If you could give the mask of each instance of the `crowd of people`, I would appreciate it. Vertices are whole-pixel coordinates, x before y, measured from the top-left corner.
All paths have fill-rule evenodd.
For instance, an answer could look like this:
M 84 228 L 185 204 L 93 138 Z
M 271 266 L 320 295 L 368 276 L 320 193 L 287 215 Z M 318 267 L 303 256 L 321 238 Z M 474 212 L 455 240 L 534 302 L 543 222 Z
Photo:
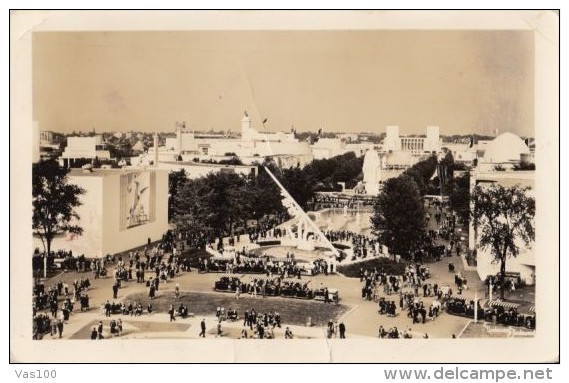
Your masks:
M 224 307 L 217 307 L 216 312 L 216 317 L 218 321 L 222 321 L 226 320 L 234 322 L 238 319 L 238 313 L 236 309 L 230 309 L 226 311 Z
M 453 299 L 453 288 L 459 296 L 469 285 L 460 272 L 454 274 L 455 285 L 452 289 L 448 286 L 429 281 L 430 273 L 429 267 L 421 261 L 426 254 L 437 260 L 442 256 L 460 255 L 462 250 L 459 238 L 455 237 L 456 217 L 439 208 L 433 215 L 440 228 L 428 232 L 421 250 L 416 252 L 401 274 L 381 269 L 360 269 L 362 299 L 377 302 L 378 315 L 393 317 L 406 313 L 414 325 L 438 318 L 442 311 L 470 313 L 480 309 L 475 307 L 473 301 Z M 139 302 L 118 302 L 118 292 L 125 282 L 134 281 L 145 284 L 151 301 L 155 298 L 162 284 L 174 278 L 181 272 L 189 272 L 193 266 L 188 258 L 180 257 L 180 243 L 198 248 L 217 243 L 218 251 L 226 245 L 219 237 L 189 230 L 167 231 L 157 245 L 149 242 L 143 249 L 116 256 L 109 255 L 98 260 L 87 260 L 83 256 L 75 258 L 70 252 L 57 255 L 74 261 L 76 270 L 91 269 L 96 280 L 109 274 L 113 280 L 113 301 L 108 300 L 100 308 L 107 318 L 115 314 L 138 316 L 154 312 L 151 302 L 145 307 Z M 315 260 L 308 268 L 306 263 L 299 264 L 292 253 L 283 258 L 250 255 L 245 248 L 232 258 L 226 257 L 200 258 L 196 263 L 200 272 L 226 272 L 215 283 L 215 290 L 235 293 L 237 300 L 242 293 L 256 297 L 276 296 L 311 299 L 321 295 L 327 303 L 331 301 L 327 287 L 312 286 L 310 280 L 300 278 L 304 274 L 327 274 L 333 271 L 331 263 L 324 259 Z M 72 285 L 62 282 L 34 293 L 34 337 L 50 332 L 61 336 L 64 323 L 69 320 L 75 304 L 79 301 L 82 311 L 89 310 L 89 294 L 90 282 L 88 278 L 79 278 Z M 377 239 L 347 230 L 329 230 L 325 234 L 329 241 L 350 243 L 355 260 L 378 255 L 380 245 Z M 281 326 L 280 314 L 273 312 L 258 314 L 253 310 L 244 311 L 242 337 L 274 338 L 273 328 Z M 231 237 L 226 241 L 231 247 L 241 241 L 241 235 L 248 235 L 253 242 L 287 235 L 286 229 L 274 227 L 279 219 L 274 222 L 266 222 L 262 225 Z M 535 328 L 535 316 L 520 315 L 515 309 L 496 308 L 482 313 L 487 317 L 497 316 L 498 323 Z M 218 319 L 217 335 L 222 335 L 221 324 L 223 320 L 237 321 L 239 316 L 236 310 L 220 308 L 215 312 Z M 330 321 L 326 327 L 328 337 L 345 337 L 345 324 Z M 172 322 L 179 316 L 185 318 L 190 314 L 185 304 L 173 304 L 168 311 Z M 401 332 L 394 326 L 388 330 L 380 326 L 379 337 L 384 338 L 408 337 L 406 331 Z M 110 334 L 122 334 L 122 322 L 111 318 Z M 246 280 L 236 277 L 236 273 L 261 274 Z M 102 333 L 97 326 L 95 339 L 102 339 Z M 284 338 L 292 338 L 292 333 L 288 327 Z M 174 296 L 179 299 L 180 293 L 178 285 Z M 38 312 L 48 309 L 52 316 Z
M 326 238 L 331 242 L 350 242 L 353 252 L 353 260 L 366 258 L 369 254 L 375 256 L 379 255 L 379 241 L 373 237 L 362 234 L 360 234 L 347 230 L 329 230 L 325 232 Z
M 424 304 L 423 300 L 415 296 L 408 294 L 406 298 L 402 297 L 403 301 L 403 309 L 407 308 L 407 317 L 412 319 L 412 324 L 419 323 L 425 324 L 428 319 L 433 320 L 440 315 L 441 304 L 439 300 L 435 299 L 427 310 Z
M 188 306 L 181 303 L 178 308 L 175 308 L 173 304 L 170 307 L 168 311 L 170 322 L 175 321 L 176 316 L 179 316 L 184 319 L 188 317 L 189 315 L 189 311 Z
M 407 317 L 412 319 L 412 323 L 424 323 L 428 320 L 433 320 L 440 315 L 442 306 L 441 301 L 437 299 L 433 300 L 433 301 L 427 310 L 422 299 L 412 293 L 402 293 L 401 291 L 399 298 L 399 308 L 402 312 L 407 311 Z M 395 300 L 389 300 L 383 297 L 379 299 L 378 307 L 378 313 L 381 315 L 386 315 L 389 317 L 393 317 L 397 316 L 397 305 Z
M 279 296 L 296 298 L 313 299 L 315 296 L 315 290 L 309 287 L 311 281 L 299 282 L 297 279 L 276 277 L 268 278 L 251 278 L 248 282 L 236 277 L 223 276 L 214 283 L 214 289 L 218 291 L 235 293 L 238 300 L 241 294 L 248 294 L 255 298 L 258 296 Z
M 165 240 L 172 239 L 172 245 L 174 242 L 180 246 L 172 246 L 178 250 L 182 250 L 186 248 L 193 248 L 195 249 L 204 248 L 207 244 L 215 242 L 215 237 L 206 232 L 187 228 L 178 227 L 177 229 L 170 232 L 171 236 L 166 237 Z
M 405 288 L 412 288 L 418 296 L 420 289 L 423 289 L 424 296 L 430 296 L 434 288 L 430 284 L 425 282 L 430 276 L 430 272 L 429 267 L 418 263 L 407 265 L 401 275 L 387 273 L 382 269 L 378 270 L 377 268 L 369 269 L 360 268 L 360 282 L 362 282 L 362 299 L 377 301 L 382 292 L 385 295 L 397 294 Z
M 405 330 L 401 332 L 396 326 L 392 327 L 387 330 L 381 325 L 378 331 L 378 337 L 384 339 L 398 339 L 402 338 L 405 339 L 409 339 L 413 338 L 413 333 L 411 329 Z M 422 337 L 423 338 L 428 340 L 429 336 L 426 332 Z
M 328 262 L 324 259 L 316 259 L 310 264 L 297 262 L 292 253 L 287 253 L 286 258 L 267 255 L 257 256 L 248 254 L 244 251 L 238 251 L 232 258 L 226 257 L 217 257 L 207 258 L 203 257 L 199 259 L 199 268 L 200 272 L 221 272 L 229 274 L 264 274 L 269 278 L 275 276 L 279 276 L 284 279 L 295 277 L 301 279 L 301 275 L 314 275 L 323 274 L 327 275 L 334 272 L 333 264 Z
M 262 314 L 256 312 L 255 309 L 245 310 L 243 317 L 243 327 L 241 333 L 241 338 L 275 339 L 274 328 L 281 328 L 281 315 L 277 312 L 266 312 Z M 292 338 L 292 333 L 287 326 L 285 333 L 285 338 L 287 338 L 287 332 L 289 333 L 288 336 Z M 247 330 L 248 327 L 249 333 Z
M 373 198 L 369 196 L 361 196 L 365 193 L 365 189 L 360 184 L 353 189 L 358 196 L 348 198 L 344 197 L 341 198 L 337 196 L 317 193 L 314 197 L 313 200 L 315 210 L 328 209 L 350 209 L 361 208 L 367 206 L 371 206 L 373 203 Z
M 381 243 L 377 238 L 347 230 L 329 230 L 324 233 L 330 242 L 348 242 L 353 251 L 352 261 L 366 258 L 370 255 L 374 257 L 380 255 L 382 251 Z M 440 244 L 441 235 L 439 230 L 431 230 L 423 239 L 417 251 L 412 254 L 412 258 L 418 262 L 422 262 L 425 256 L 429 256 L 435 260 L 440 260 L 441 256 L 445 254 L 449 256 L 452 250 L 456 250 L 458 256 L 460 253 L 460 244 L 454 236 L 450 234 L 450 244 L 447 246 Z
M 52 332 L 52 320 L 49 315 L 45 314 L 36 314 L 33 318 L 33 339 L 40 339 L 46 334 Z
M 68 322 L 75 306 L 75 302 L 79 302 L 81 312 L 89 310 L 89 296 L 86 292 L 91 286 L 88 278 L 74 279 L 72 287 L 68 284 L 61 281 L 53 285 L 46 288 L 43 284 L 36 284 L 34 288 L 34 294 L 32 303 L 34 339 L 39 339 L 49 331 L 53 335 L 57 333 L 61 336 L 63 329 L 64 323 Z M 49 313 L 42 313 L 43 310 L 49 310 Z
M 110 317 L 114 314 L 119 314 L 133 316 L 139 316 L 143 315 L 145 311 L 149 314 L 153 312 L 153 307 L 151 303 L 148 303 L 144 309 L 140 302 L 136 302 L 132 301 L 127 304 L 124 302 L 112 302 L 108 300 L 102 304 L 100 310 L 106 317 Z
M 248 228 L 247 232 L 250 242 L 259 242 L 269 238 L 277 239 L 286 236 L 286 229 L 278 226 L 284 222 L 287 218 L 286 214 L 283 215 L 280 215 L 267 217 L 263 220 L 259 221 L 257 225 L 253 227 Z
M 405 265 L 402 275 L 389 274 L 381 270 L 360 270 L 360 280 L 362 284 L 362 299 L 378 301 L 378 314 L 393 317 L 398 315 L 398 309 L 407 313 L 407 317 L 411 319 L 413 324 L 424 323 L 428 320 L 435 320 L 440 314 L 445 303 L 452 296 L 453 290 L 446 284 L 440 286 L 436 283 L 429 283 L 430 271 L 427 266 L 419 263 Z M 430 298 L 434 298 L 431 304 L 427 307 L 424 303 L 422 298 Z M 388 299 L 393 294 L 399 294 L 398 305 L 395 299 Z
M 224 240 L 223 236 L 210 230 L 198 230 L 180 227 L 174 230 L 170 231 L 172 240 L 176 244 L 173 248 L 180 251 L 190 248 L 195 249 L 202 249 L 208 246 L 214 248 L 218 251 L 222 251 L 226 245 L 233 246 L 241 242 L 243 236 L 248 236 L 249 242 L 255 242 L 262 241 L 267 238 L 280 238 L 286 234 L 286 230 L 282 228 L 276 228 L 287 218 L 285 214 L 280 216 L 275 216 L 265 217 L 257 222 L 254 227 L 240 228 L 235 229 L 234 233 Z
M 75 279 L 72 285 L 73 289 L 66 283 L 61 282 L 61 281 L 54 285 L 46 288 L 43 284 L 37 284 L 34 289 L 33 306 L 35 312 L 49 308 L 52 313 L 52 316 L 56 316 L 58 308 L 58 301 L 60 297 L 65 297 L 64 305 L 71 305 L 71 298 L 75 301 L 79 301 L 81 305 L 81 311 L 86 311 L 89 307 L 89 298 L 87 292 L 91 285 L 88 278 L 81 278 L 79 279 Z
M 111 337 L 121 336 L 123 333 L 123 325 L 122 321 L 119 317 L 117 320 L 111 319 L 109 323 L 109 333 Z M 99 321 L 97 325 L 92 328 L 90 336 L 90 340 L 100 340 L 105 339 L 105 333 L 103 321 Z
M 280 314 L 275 311 L 266 312 L 262 314 L 257 312 L 254 308 L 243 312 L 243 326 L 240 333 L 239 338 L 246 339 L 275 339 L 275 328 L 281 328 L 282 324 Z M 215 337 L 221 337 L 225 335 L 222 327 L 222 321 L 228 321 L 235 322 L 240 320 L 237 310 L 233 309 L 225 310 L 225 307 L 217 307 L 215 315 L 217 319 L 216 320 Z M 205 318 L 200 321 L 200 337 L 205 337 L 206 333 Z M 289 327 L 286 327 L 284 335 L 285 339 L 290 339 L 294 337 Z
M 390 330 L 385 330 L 384 326 L 380 326 L 378 332 L 378 337 L 383 339 L 385 338 L 392 339 L 396 339 L 400 338 L 400 333 L 397 327 L 395 326 L 388 329 Z

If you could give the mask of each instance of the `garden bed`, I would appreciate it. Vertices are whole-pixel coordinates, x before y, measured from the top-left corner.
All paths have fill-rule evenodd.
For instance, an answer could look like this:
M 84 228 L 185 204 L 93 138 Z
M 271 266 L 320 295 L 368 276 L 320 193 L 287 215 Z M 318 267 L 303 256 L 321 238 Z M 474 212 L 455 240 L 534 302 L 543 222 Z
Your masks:
M 366 270 L 370 270 L 375 268 L 379 271 L 384 270 L 382 271 L 386 273 L 392 275 L 403 275 L 405 270 L 405 263 L 398 263 L 390 259 L 386 258 L 374 258 L 369 260 L 347 265 L 339 265 L 336 270 L 341 273 L 347 277 L 354 278 L 360 278 L 360 269 Z
M 134 301 L 139 302 L 145 307 L 147 303 L 151 302 L 155 312 L 166 313 L 172 303 L 176 309 L 180 304 L 187 305 L 190 312 L 198 316 L 214 316 L 218 307 L 223 307 L 227 310 L 236 309 L 241 319 L 244 311 L 254 309 L 258 313 L 278 312 L 281 316 L 283 324 L 305 325 L 308 317 L 311 317 L 312 323 L 317 326 L 323 326 L 331 319 L 336 320 L 351 307 L 344 305 L 326 304 L 322 302 L 313 300 L 272 297 L 263 298 L 258 295 L 256 299 L 246 294 L 242 295 L 240 299 L 236 300 L 233 294 L 217 293 L 182 292 L 179 299 L 175 298 L 173 291 L 161 290 L 155 300 L 150 301 L 147 293 L 136 293 L 125 297 L 124 302 Z

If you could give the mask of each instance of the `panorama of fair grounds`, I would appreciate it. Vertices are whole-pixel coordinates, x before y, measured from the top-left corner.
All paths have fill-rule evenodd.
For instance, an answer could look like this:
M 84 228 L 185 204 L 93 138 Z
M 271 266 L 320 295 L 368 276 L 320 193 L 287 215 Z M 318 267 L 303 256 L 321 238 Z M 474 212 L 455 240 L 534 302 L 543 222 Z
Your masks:
M 200 131 L 182 121 L 162 133 L 118 132 L 59 133 L 41 130 L 38 122 L 34 126 L 34 181 L 33 334 L 35 340 L 52 342 L 61 339 L 153 339 L 182 338 L 261 339 L 376 338 L 379 342 L 397 338 L 505 338 L 535 335 L 535 263 L 533 250 L 534 178 L 534 139 L 496 130 L 494 136 L 447 135 L 437 126 L 426 126 L 422 135 L 406 135 L 395 125 L 374 133 L 295 132 L 266 132 L 265 122 L 256 127 L 245 110 L 232 132 Z M 490 243 L 491 229 L 498 223 L 507 231 L 499 208 L 488 203 L 504 197 L 524 206 L 525 232 L 510 230 L 509 242 Z

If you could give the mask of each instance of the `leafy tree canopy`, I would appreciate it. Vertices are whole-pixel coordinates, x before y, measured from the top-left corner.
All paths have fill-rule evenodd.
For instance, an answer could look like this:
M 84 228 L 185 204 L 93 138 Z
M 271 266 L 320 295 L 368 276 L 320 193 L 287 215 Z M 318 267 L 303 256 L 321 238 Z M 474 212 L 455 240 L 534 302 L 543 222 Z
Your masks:
M 398 254 L 404 257 L 408 257 L 411 251 L 415 250 L 424 236 L 425 230 L 425 223 L 424 219 L 425 215 L 424 207 L 420 193 L 416 183 L 412 178 L 406 175 L 401 175 L 400 177 L 388 179 L 384 184 L 382 191 L 376 198 L 374 205 L 374 213 L 371 219 L 374 234 L 377 235 L 381 242 L 387 245 L 391 253 Z
M 85 193 L 85 190 L 76 185 L 68 183 L 67 174 L 69 170 L 61 167 L 54 159 L 33 164 L 32 173 L 32 203 L 33 207 L 32 226 L 33 230 L 41 239 L 48 254 L 51 252 L 51 245 L 55 235 L 62 233 L 72 233 L 76 235 L 81 235 L 84 229 L 76 223 L 80 218 L 74 209 L 81 205 L 80 196 Z
M 497 184 L 489 187 L 476 186 L 472 195 L 474 206 L 472 214 L 473 223 L 479 234 L 479 243 L 481 248 L 490 248 L 495 261 L 500 263 L 501 283 L 501 298 L 504 299 L 504 287 L 506 267 L 506 261 L 508 257 L 516 257 L 519 253 L 521 244 L 529 245 L 535 238 L 534 218 L 535 214 L 535 200 L 529 193 L 530 188 L 517 186 L 507 187 Z

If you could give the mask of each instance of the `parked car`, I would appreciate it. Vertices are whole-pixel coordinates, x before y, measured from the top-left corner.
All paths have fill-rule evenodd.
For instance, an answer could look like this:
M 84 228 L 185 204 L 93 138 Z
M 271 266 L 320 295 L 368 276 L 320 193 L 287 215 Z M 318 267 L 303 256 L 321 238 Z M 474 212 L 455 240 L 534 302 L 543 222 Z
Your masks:
M 337 304 L 339 300 L 339 294 L 338 290 L 333 288 L 329 288 L 328 291 L 328 299 L 333 303 Z M 325 301 L 325 294 L 326 290 L 324 289 L 319 289 L 314 291 L 314 300 L 318 300 Z

